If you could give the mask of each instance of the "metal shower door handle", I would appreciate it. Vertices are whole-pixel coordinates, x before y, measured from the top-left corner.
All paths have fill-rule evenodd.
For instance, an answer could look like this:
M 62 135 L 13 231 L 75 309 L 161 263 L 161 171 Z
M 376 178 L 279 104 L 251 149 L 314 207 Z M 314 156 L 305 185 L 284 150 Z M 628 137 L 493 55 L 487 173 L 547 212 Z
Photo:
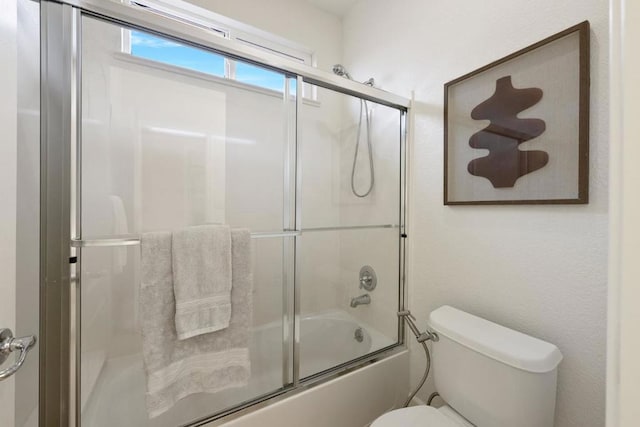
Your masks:
M 0 366 L 8 358 L 10 353 L 19 350 L 20 352 L 15 363 L 10 367 L 0 371 L 0 381 L 1 381 L 11 376 L 17 372 L 23 364 L 26 358 L 28 352 L 34 345 L 36 341 L 36 336 L 30 336 L 18 338 L 14 338 L 11 330 L 7 328 L 2 328 L 0 331 Z

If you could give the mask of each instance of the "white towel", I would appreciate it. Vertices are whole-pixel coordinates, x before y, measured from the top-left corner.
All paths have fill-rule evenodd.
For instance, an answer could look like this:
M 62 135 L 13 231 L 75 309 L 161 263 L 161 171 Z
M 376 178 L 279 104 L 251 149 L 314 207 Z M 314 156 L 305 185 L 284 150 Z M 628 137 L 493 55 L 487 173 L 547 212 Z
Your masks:
M 172 248 L 173 281 L 176 304 L 175 322 L 178 338 L 183 339 L 227 328 L 231 315 L 232 262 L 230 227 L 222 225 L 206 225 L 182 229 L 173 233 Z
M 165 232 L 143 234 L 141 245 L 142 278 L 139 303 L 140 307 L 143 351 L 147 388 L 146 398 L 149 417 L 153 418 L 167 411 L 179 400 L 192 394 L 202 392 L 213 393 L 230 388 L 247 386 L 250 375 L 250 365 L 248 345 L 250 327 L 252 320 L 252 287 L 251 244 L 248 230 L 232 230 L 232 285 L 231 300 L 233 311 L 229 325 L 226 329 L 181 340 L 177 336 L 174 319 L 175 307 L 172 265 L 172 234 Z

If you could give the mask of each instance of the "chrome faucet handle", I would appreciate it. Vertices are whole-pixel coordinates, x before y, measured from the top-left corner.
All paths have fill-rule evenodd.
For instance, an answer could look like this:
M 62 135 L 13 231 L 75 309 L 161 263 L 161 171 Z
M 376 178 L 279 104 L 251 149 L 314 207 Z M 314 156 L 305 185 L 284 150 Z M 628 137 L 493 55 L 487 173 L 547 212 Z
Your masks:
M 377 285 L 377 277 L 375 272 L 371 266 L 365 265 L 360 269 L 359 276 L 359 288 L 365 290 L 369 292 L 373 291 Z
M 373 279 L 372 276 L 366 273 L 361 276 L 359 281 L 360 283 L 359 289 L 360 287 L 361 289 L 367 287 L 371 284 Z

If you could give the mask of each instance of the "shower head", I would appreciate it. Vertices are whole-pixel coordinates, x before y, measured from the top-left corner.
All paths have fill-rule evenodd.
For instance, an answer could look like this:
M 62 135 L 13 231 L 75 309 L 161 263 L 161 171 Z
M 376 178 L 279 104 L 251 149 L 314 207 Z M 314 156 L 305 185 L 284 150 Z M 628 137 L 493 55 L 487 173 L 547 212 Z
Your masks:
M 332 68 L 333 73 L 339 76 L 345 77 L 348 79 L 353 80 L 351 76 L 343 65 L 339 64 L 335 64 Z M 371 78 L 366 81 L 361 83 L 373 87 L 374 85 L 374 80 L 375 79 Z
M 340 64 L 335 64 L 332 68 L 333 73 L 339 76 L 345 77 L 349 79 L 352 79 L 350 75 L 344 66 Z

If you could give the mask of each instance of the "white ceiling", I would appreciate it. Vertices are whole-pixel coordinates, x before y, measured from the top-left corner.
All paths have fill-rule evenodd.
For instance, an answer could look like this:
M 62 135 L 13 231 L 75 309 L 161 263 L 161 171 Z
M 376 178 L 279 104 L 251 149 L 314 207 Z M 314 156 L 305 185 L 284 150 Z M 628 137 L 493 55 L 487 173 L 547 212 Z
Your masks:
M 306 0 L 310 3 L 324 10 L 333 14 L 341 17 L 345 15 L 349 10 L 358 0 Z

